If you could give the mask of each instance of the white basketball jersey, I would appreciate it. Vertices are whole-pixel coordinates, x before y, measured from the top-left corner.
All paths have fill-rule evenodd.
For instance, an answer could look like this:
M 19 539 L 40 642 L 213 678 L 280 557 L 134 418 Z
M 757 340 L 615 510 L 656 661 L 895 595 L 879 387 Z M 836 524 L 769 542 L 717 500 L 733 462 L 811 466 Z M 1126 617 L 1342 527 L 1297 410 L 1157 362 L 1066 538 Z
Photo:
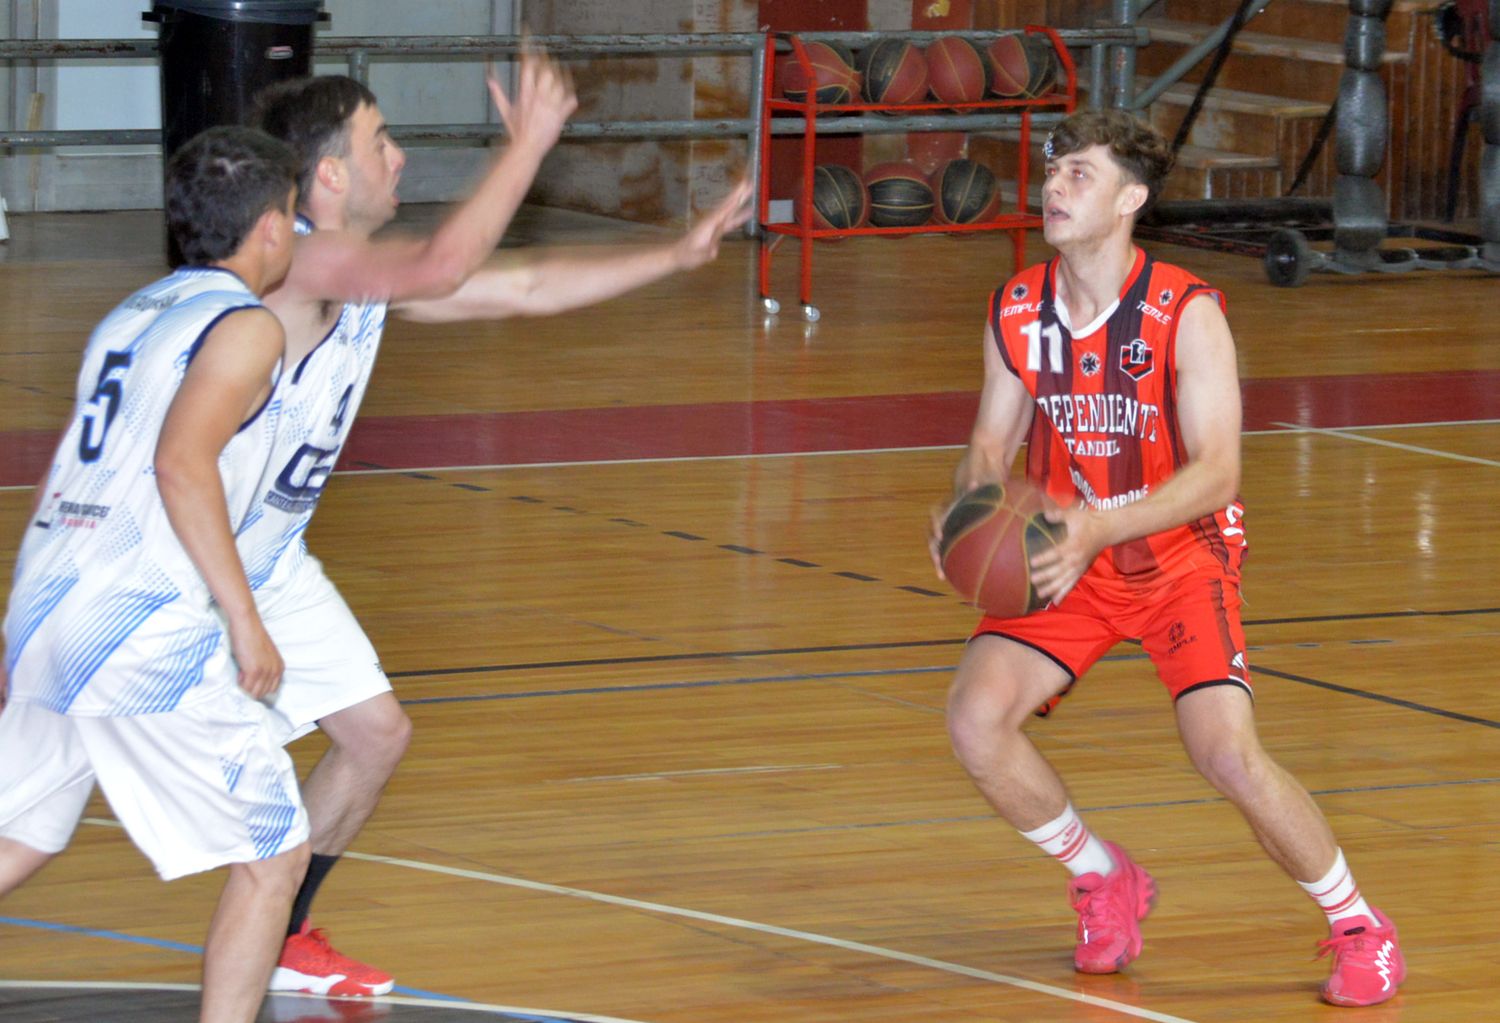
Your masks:
M 84 353 L 74 414 L 54 458 L 42 503 L 22 540 L 5 627 L 12 698 L 35 702 L 57 712 L 89 716 L 136 715 L 174 710 L 203 679 L 205 664 L 225 639 L 208 590 L 171 526 L 154 479 L 154 458 L 162 425 L 194 355 L 213 326 L 232 311 L 260 306 L 260 300 L 235 274 L 221 269 L 194 267 L 180 270 L 130 296 L 95 328 Z M 244 522 L 269 453 L 277 419 L 275 387 L 269 401 L 231 440 L 218 459 L 233 528 Z
M 266 607 L 307 557 L 304 534 L 355 419 L 374 366 L 386 320 L 387 306 L 383 303 L 345 304 L 336 323 L 318 345 L 285 374 L 280 391 L 280 420 L 273 450 L 257 491 L 255 503 L 238 535 L 238 548 L 259 605 Z M 314 228 L 306 219 L 298 217 L 297 231 L 306 235 Z

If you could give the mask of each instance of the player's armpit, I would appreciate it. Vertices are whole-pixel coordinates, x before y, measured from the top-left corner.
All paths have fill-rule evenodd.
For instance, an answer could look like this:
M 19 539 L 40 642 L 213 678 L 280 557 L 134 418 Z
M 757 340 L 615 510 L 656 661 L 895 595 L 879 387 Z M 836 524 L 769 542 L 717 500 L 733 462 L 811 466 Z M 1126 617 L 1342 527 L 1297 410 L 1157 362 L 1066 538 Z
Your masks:
M 305 300 L 345 303 L 388 302 L 436 298 L 449 295 L 463 283 L 471 267 L 457 256 L 448 256 L 435 247 L 433 239 L 403 238 L 384 238 L 377 242 L 343 231 L 317 231 L 298 240 L 292 264 L 281 289 Z

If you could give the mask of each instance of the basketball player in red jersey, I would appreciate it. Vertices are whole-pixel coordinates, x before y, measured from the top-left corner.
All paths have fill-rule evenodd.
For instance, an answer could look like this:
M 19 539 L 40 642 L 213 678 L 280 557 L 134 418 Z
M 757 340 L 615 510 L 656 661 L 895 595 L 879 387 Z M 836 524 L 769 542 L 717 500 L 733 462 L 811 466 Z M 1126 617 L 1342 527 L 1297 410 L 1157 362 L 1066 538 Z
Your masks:
M 954 476 L 957 495 L 1006 477 L 1024 439 L 1028 444 L 1026 475 L 1056 500 L 1067 537 L 1032 563 L 1034 585 L 1050 605 L 1025 619 L 983 618 L 959 664 L 949 697 L 948 728 L 957 757 L 998 814 L 1071 870 L 1070 898 L 1079 918 L 1074 966 L 1085 973 L 1117 972 L 1141 953 L 1141 922 L 1155 900 L 1155 882 L 1118 845 L 1094 837 L 1075 812 L 1063 782 L 1021 730 L 1031 713 L 1047 713 L 1100 656 L 1124 638 L 1140 640 L 1172 698 L 1183 745 L 1197 770 L 1242 813 L 1265 850 L 1326 912 L 1332 933 L 1319 947 L 1334 963 L 1322 997 L 1337 1005 L 1371 1005 L 1392 997 L 1406 972 L 1393 923 L 1362 898 L 1327 822 L 1307 791 L 1269 757 L 1258 740 L 1240 615 L 1240 563 L 1245 547 L 1243 509 L 1239 501 L 1241 412 L 1235 353 L 1220 292 L 1177 267 L 1156 261 L 1131 243 L 1133 223 L 1158 193 L 1173 158 L 1165 139 L 1123 111 L 1079 112 L 1060 124 L 1047 140 L 1043 235 L 1059 256 L 1018 274 L 992 295 L 984 342 L 984 386 L 971 440 Z

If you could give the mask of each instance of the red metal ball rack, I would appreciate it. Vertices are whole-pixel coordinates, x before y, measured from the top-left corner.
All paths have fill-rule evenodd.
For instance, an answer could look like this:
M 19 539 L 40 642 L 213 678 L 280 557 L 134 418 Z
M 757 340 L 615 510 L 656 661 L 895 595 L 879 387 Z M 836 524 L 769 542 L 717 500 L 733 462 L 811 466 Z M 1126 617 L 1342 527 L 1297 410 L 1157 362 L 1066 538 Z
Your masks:
M 767 32 L 760 137 L 770 140 L 773 113 L 800 114 L 803 119 L 799 216 L 791 223 L 769 223 L 771 147 L 767 144 L 761 166 L 758 215 L 762 230 L 759 254 L 759 290 L 767 311 L 778 312 L 779 304 L 770 294 L 770 268 L 773 252 L 787 236 L 800 241 L 800 300 L 804 317 L 812 322 L 821 315 L 812 303 L 811 284 L 814 240 L 870 235 L 902 235 L 1005 230 L 1011 232 L 1016 269 L 1024 263 L 1025 231 L 1042 227 L 1042 218 L 1026 209 L 1030 177 L 1032 115 L 1040 109 L 1072 113 L 1077 104 L 1077 76 L 1075 64 L 1057 32 L 1050 27 L 1029 25 L 1023 30 L 1030 35 L 1046 35 L 1054 48 L 1067 77 L 1064 90 L 1033 98 L 986 100 L 966 103 L 930 102 L 907 104 L 853 103 L 825 104 L 816 102 L 817 87 L 812 63 L 798 34 Z M 935 223 L 897 227 L 818 228 L 812 222 L 815 147 L 819 131 L 819 114 L 878 112 L 904 114 L 979 113 L 1017 111 L 1020 129 L 1016 207 L 984 222 L 963 224 Z M 809 85 L 805 100 L 797 101 L 773 97 L 777 59 L 797 60 Z M 932 127 L 909 127 L 911 131 L 953 131 L 940 125 Z M 777 56 L 776 40 L 785 40 L 791 51 Z

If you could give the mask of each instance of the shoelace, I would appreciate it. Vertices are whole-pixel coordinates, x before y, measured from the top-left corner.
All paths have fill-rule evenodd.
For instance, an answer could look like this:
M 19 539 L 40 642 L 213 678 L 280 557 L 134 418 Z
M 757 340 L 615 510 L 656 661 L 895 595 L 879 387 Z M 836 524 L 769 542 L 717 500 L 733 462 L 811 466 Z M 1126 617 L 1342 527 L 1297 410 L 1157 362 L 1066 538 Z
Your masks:
M 1112 902 L 1108 897 L 1103 897 L 1107 882 L 1094 889 L 1080 891 L 1074 907 L 1080 914 L 1085 930 L 1092 933 L 1098 933 L 1107 928 L 1116 929 L 1118 924 L 1111 912 Z
M 1383 939 L 1388 937 L 1389 931 L 1383 928 L 1372 929 L 1361 926 L 1318 942 L 1318 951 L 1315 958 L 1320 959 L 1334 953 L 1340 959 L 1346 956 L 1373 956 L 1375 950 Z

